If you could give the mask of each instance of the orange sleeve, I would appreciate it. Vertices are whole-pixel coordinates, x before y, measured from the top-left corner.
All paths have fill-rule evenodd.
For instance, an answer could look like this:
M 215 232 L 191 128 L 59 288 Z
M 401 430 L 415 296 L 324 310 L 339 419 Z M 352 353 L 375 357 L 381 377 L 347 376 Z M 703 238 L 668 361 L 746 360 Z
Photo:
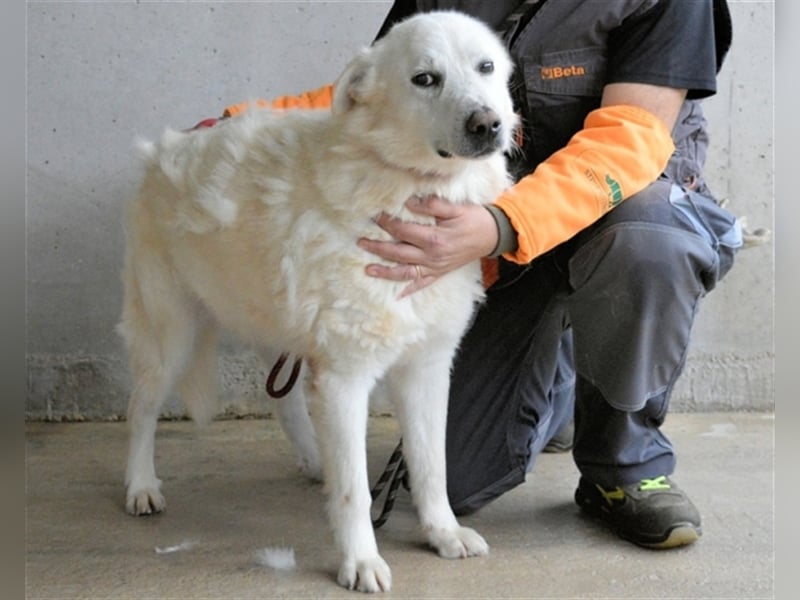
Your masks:
M 333 86 L 329 84 L 316 89 L 294 96 L 282 96 L 270 101 L 261 99 L 257 100 L 253 103 L 248 102 L 243 102 L 227 106 L 222 116 L 229 117 L 238 115 L 249 109 L 252 103 L 258 108 L 269 108 L 281 110 L 288 109 L 318 109 L 327 108 L 331 106 L 333 94 Z
M 574 135 L 566 146 L 553 154 L 532 172 L 499 196 L 494 203 L 507 215 L 517 235 L 517 250 L 502 255 L 506 259 L 521 264 L 527 263 L 571 237 L 598 219 L 623 200 L 640 191 L 659 177 L 674 150 L 671 134 L 660 119 L 642 108 L 628 105 L 615 105 L 596 109 L 586 117 L 583 129 Z

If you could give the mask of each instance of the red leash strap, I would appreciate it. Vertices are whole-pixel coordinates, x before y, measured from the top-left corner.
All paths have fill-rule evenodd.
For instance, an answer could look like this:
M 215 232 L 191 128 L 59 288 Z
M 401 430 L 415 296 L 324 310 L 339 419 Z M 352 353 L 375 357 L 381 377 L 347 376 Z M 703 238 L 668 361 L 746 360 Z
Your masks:
M 268 394 L 272 397 L 277 399 L 286 396 L 291 390 L 295 384 L 299 375 L 302 365 L 302 358 L 297 358 L 294 363 L 289 378 L 283 387 L 279 389 L 275 389 L 275 382 L 289 355 L 283 352 L 273 366 L 268 376 L 265 387 Z
M 187 131 L 185 132 L 194 131 L 200 129 L 210 128 L 217 124 L 221 120 L 216 118 L 209 118 L 201 121 L 194 126 L 183 131 Z

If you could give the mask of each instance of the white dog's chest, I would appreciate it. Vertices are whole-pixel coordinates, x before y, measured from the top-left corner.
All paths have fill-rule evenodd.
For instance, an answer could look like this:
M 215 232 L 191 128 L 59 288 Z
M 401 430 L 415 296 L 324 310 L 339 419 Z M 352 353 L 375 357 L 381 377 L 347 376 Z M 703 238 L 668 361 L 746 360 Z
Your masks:
M 365 266 L 378 258 L 358 248 L 356 232 L 334 227 L 319 215 L 308 213 L 280 236 L 276 231 L 256 233 L 252 230 L 246 235 L 236 227 L 214 234 L 186 235 L 183 244 L 173 245 L 173 260 L 186 285 L 226 329 L 253 344 L 273 347 L 307 356 L 338 354 L 347 359 L 396 353 L 403 348 L 443 333 L 462 331 L 469 319 L 474 302 L 482 295 L 479 266 L 474 264 L 449 274 L 431 286 L 404 298 L 398 297 L 408 282 L 393 282 L 366 276 Z M 374 232 L 374 225 L 365 223 L 363 233 Z

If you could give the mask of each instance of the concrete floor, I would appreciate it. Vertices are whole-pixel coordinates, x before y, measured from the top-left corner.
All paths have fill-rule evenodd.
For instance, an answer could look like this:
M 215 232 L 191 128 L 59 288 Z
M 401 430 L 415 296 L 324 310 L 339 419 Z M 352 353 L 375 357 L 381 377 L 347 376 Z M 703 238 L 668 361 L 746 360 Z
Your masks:
M 306 481 L 295 470 L 292 452 L 275 421 L 220 421 L 201 431 L 188 422 L 161 422 L 157 439 L 157 459 L 168 509 L 159 516 L 133 518 L 124 513 L 123 480 L 127 433 L 123 423 L 27 424 L 27 598 L 358 598 L 335 584 L 337 559 L 324 518 L 322 487 Z M 450 561 L 439 558 L 424 546 L 406 492 L 402 492 L 390 520 L 377 534 L 382 554 L 393 569 L 393 590 L 384 597 L 401 598 L 758 598 L 773 597 L 773 414 L 670 414 L 665 430 L 680 450 L 676 478 L 702 512 L 704 536 L 690 547 L 663 552 L 644 550 L 616 538 L 600 524 L 581 515 L 571 499 L 578 475 L 569 455 L 542 455 L 527 482 L 462 522 L 479 530 L 491 545 L 489 557 Z M 387 417 L 371 419 L 369 443 L 372 480 L 378 476 L 397 440 L 396 421 Z M 293 547 L 297 564 L 293 570 L 280 572 L 259 564 L 256 552 L 265 547 Z

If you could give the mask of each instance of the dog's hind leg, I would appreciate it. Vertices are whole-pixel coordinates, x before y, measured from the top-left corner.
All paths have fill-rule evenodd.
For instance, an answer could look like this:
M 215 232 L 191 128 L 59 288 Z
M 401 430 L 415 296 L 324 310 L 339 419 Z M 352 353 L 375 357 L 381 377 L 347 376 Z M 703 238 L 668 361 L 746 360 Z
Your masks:
M 449 380 L 452 356 L 451 346 L 445 345 L 431 352 L 415 352 L 407 362 L 399 363 L 390 371 L 389 382 L 403 437 L 403 454 L 408 465 L 412 497 L 418 511 L 422 528 L 429 542 L 443 558 L 454 558 L 488 554 L 488 545 L 480 535 L 470 528 L 460 526 L 450 506 L 447 496 L 445 442 Z M 435 344 L 431 341 L 430 349 L 435 349 Z
M 312 366 L 312 380 L 308 388 L 321 449 L 330 521 L 338 547 L 343 556 L 337 579 L 342 586 L 365 592 L 389 591 L 391 585 L 391 570 L 379 554 L 370 515 L 371 500 L 366 462 L 366 440 L 369 392 L 375 381 L 375 376 L 370 374 L 368 367 L 360 364 L 358 369 L 348 374 L 315 373 Z
M 217 382 L 217 350 L 218 330 L 210 315 L 203 315 L 198 321 L 194 339 L 194 344 L 189 363 L 181 378 L 179 385 L 179 394 L 191 417 L 198 425 L 203 426 L 208 424 L 218 412 L 219 404 Z
M 139 515 L 162 511 L 165 507 L 164 498 L 160 491 L 160 481 L 156 476 L 154 460 L 155 433 L 161 408 L 185 369 L 193 348 L 195 335 L 195 317 L 193 308 L 171 281 L 171 277 L 155 264 L 136 264 L 136 274 L 129 265 L 125 275 L 126 288 L 122 319 L 118 327 L 127 345 L 133 381 L 133 388 L 128 407 L 129 449 L 126 477 L 127 494 L 126 508 L 129 513 Z
M 284 433 L 290 440 L 297 456 L 298 466 L 306 476 L 316 481 L 323 481 L 322 466 L 315 428 L 308 411 L 307 393 L 305 388 L 307 367 L 305 365 L 300 374 L 298 382 L 286 396 L 276 399 L 276 413 Z

